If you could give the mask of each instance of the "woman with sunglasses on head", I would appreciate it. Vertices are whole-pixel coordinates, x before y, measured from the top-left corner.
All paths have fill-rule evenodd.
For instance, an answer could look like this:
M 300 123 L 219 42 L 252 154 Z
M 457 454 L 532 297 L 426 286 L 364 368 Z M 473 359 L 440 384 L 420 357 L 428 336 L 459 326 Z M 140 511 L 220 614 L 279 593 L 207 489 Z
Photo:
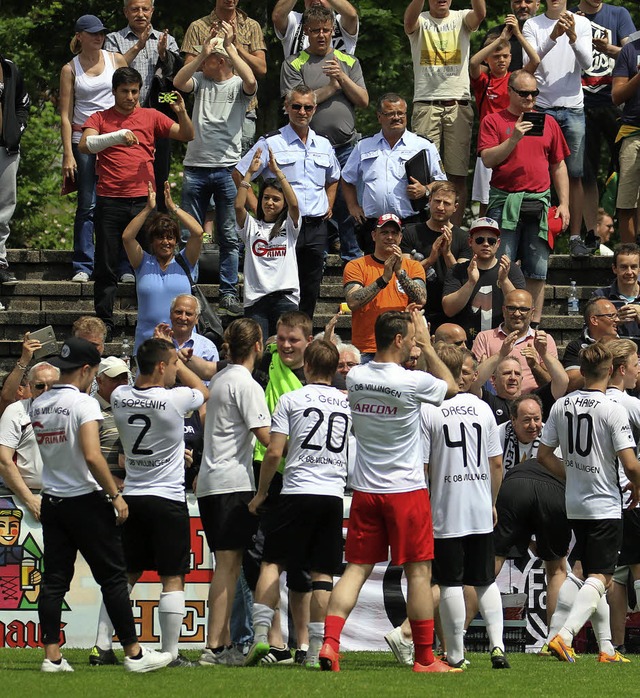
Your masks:
M 123 233 L 123 245 L 136 278 L 136 291 L 138 303 L 138 314 L 135 333 L 134 354 L 144 340 L 152 337 L 156 326 L 160 323 L 170 324 L 170 308 L 172 300 L 179 295 L 191 293 L 191 283 L 184 269 L 176 260 L 176 255 L 182 255 L 193 279 L 202 247 L 203 229 L 196 219 L 173 202 L 169 183 L 165 181 L 164 192 L 166 209 L 172 214 L 157 214 L 147 226 L 146 233 L 150 252 L 145 252 L 135 238 L 156 206 L 156 193 L 153 188 L 153 183 L 149 181 L 147 205 L 129 224 Z M 183 250 L 179 251 L 180 230 L 181 226 L 189 232 L 189 238 Z
M 239 187 L 235 202 L 237 230 L 245 245 L 244 274 L 244 314 L 260 324 L 264 338 L 275 334 L 277 320 L 285 312 L 299 309 L 300 289 L 295 248 L 300 229 L 300 218 L 297 198 L 291 186 L 277 164 L 273 152 L 269 149 L 269 169 L 275 179 L 267 179 L 262 183 L 258 197 L 257 218 L 249 216 L 245 207 L 251 179 L 262 167 L 262 150 L 258 148 Z
M 92 15 L 82 15 L 75 24 L 75 33 L 69 46 L 75 57 L 63 66 L 60 77 L 60 93 L 59 97 L 63 151 L 63 162 L 62 169 L 65 191 L 74 185 L 78 190 L 77 207 L 74 222 L 73 282 L 88 282 L 93 270 L 94 253 L 93 222 L 96 192 L 95 155 L 80 153 L 78 147 L 82 134 L 82 125 L 94 112 L 107 109 L 115 105 L 112 90 L 112 76 L 116 69 L 127 65 L 125 58 L 120 54 L 103 50 L 106 30 L 100 19 Z

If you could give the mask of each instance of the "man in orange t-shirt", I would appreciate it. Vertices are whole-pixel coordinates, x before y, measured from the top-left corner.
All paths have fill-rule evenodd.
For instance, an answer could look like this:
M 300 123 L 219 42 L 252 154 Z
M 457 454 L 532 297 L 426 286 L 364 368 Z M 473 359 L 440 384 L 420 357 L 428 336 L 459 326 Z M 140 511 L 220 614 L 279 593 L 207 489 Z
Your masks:
M 400 246 L 402 235 L 402 225 L 400 219 L 391 212 L 381 215 L 372 234 L 374 246 L 374 253 L 351 261 L 344 267 L 343 282 L 346 301 L 353 313 L 352 322 L 352 342 L 362 353 L 363 364 L 371 360 L 376 351 L 374 332 L 375 321 L 381 313 L 392 310 L 404 311 L 411 302 L 422 306 L 426 301 L 425 273 L 421 264 L 413 260 L 404 258 Z

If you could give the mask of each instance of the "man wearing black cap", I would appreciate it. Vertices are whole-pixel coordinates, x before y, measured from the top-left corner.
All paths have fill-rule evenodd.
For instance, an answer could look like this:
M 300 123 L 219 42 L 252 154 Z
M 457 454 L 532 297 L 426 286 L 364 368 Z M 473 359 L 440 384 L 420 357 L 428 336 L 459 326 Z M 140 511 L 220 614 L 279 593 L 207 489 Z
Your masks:
M 30 417 L 43 460 L 41 517 L 44 547 L 44 567 L 39 612 L 45 656 L 40 670 L 48 673 L 74 671 L 61 654 L 59 644 L 62 603 L 72 581 L 77 551 L 81 552 L 102 590 L 103 598 L 125 652 L 124 667 L 126 671 L 144 673 L 166 666 L 172 659 L 171 654 L 147 650 L 138 643 L 127 587 L 123 554 L 117 526 L 126 520 L 129 510 L 114 482 L 100 448 L 99 423 L 102 419 L 99 404 L 86 393 L 97 371 L 101 357 L 95 346 L 86 340 L 73 337 L 65 341 L 59 356 L 50 359 L 50 363 L 61 370 L 60 380 L 31 404 Z
M 394 213 L 387 213 L 379 217 L 376 227 L 372 234 L 375 247 L 373 253 L 349 262 L 344 268 L 343 281 L 346 301 L 353 313 L 352 324 L 352 342 L 362 353 L 363 364 L 370 361 L 376 351 L 374 331 L 375 321 L 381 313 L 391 310 L 405 310 L 410 302 L 422 306 L 426 300 L 425 272 L 419 262 L 404 258 L 400 246 L 402 238 L 402 223 Z

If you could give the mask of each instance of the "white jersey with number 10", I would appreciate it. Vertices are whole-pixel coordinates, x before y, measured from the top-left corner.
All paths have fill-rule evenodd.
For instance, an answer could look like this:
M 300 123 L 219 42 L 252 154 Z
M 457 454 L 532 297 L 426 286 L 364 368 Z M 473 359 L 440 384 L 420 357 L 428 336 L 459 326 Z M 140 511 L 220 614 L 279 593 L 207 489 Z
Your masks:
M 553 448 L 560 446 L 566 469 L 566 505 L 568 518 L 590 520 L 622 518 L 621 491 L 619 486 L 617 452 L 636 446 L 625 409 L 598 390 L 577 390 L 555 402 L 541 436 L 541 443 Z

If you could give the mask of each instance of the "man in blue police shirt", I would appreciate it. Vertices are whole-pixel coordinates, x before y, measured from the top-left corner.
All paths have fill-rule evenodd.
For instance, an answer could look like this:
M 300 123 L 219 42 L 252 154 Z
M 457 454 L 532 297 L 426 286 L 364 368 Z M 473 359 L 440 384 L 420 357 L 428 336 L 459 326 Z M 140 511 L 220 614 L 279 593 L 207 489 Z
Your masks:
M 263 136 L 239 162 L 233 174 L 237 187 L 246 173 L 256 150 L 260 148 L 262 152 L 263 169 L 256 173 L 256 177 L 264 173 L 269 178 L 268 160 L 270 148 L 278 164 L 297 196 L 302 218 L 302 224 L 296 247 L 301 295 L 299 309 L 313 318 L 322 279 L 325 247 L 327 240 L 327 219 L 330 218 L 340 175 L 340 168 L 330 141 L 316 133 L 308 126 L 316 110 L 316 97 L 312 89 L 301 84 L 288 91 L 285 97 L 284 110 L 289 118 L 289 123 L 280 129 Z M 249 191 L 248 207 L 255 211 L 257 202 L 254 195 Z
M 407 130 L 407 103 L 399 94 L 386 93 L 379 100 L 376 108 L 378 120 L 382 127 L 381 131 L 370 137 L 361 140 L 354 148 L 342 171 L 341 187 L 350 212 L 359 227 L 358 237 L 361 245 L 370 245 L 370 233 L 375 227 L 378 216 L 390 211 L 402 220 L 404 225 L 425 222 L 428 213 L 414 210 L 412 200 L 424 199 L 426 207 L 431 184 L 408 179 L 405 169 L 405 163 L 420 151 L 425 149 L 431 180 L 446 180 L 439 153 L 432 142 Z M 359 198 L 358 183 L 363 187 Z

